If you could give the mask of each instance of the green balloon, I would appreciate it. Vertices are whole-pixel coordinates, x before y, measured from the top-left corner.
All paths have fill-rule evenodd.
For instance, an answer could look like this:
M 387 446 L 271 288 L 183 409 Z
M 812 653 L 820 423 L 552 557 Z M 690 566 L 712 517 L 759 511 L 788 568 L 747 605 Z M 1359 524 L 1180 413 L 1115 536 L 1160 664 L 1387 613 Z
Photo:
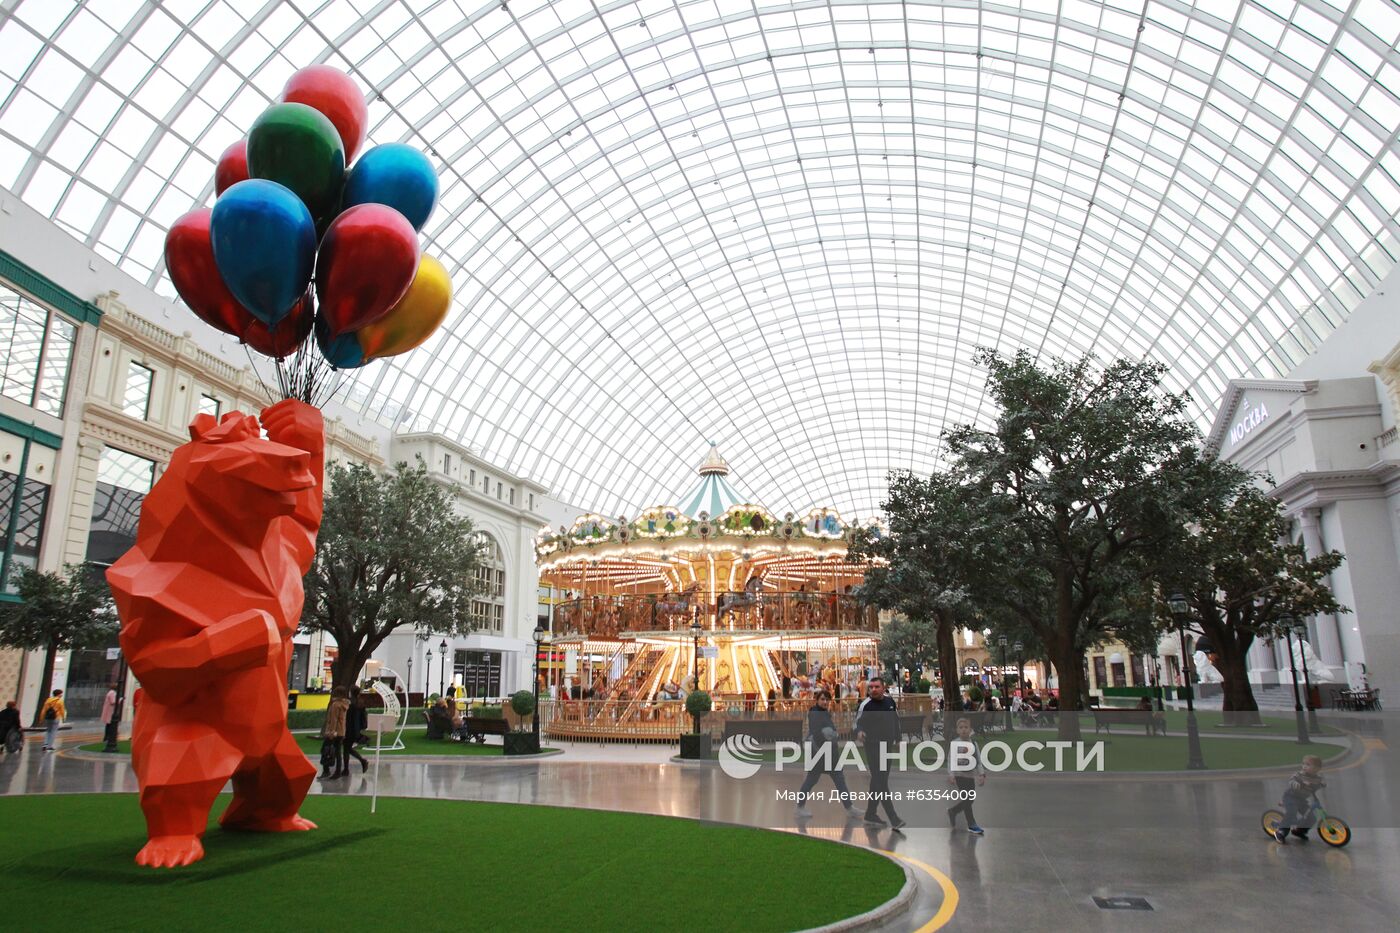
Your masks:
M 274 181 L 290 189 L 302 200 L 318 223 L 334 214 L 338 208 L 345 172 L 344 146 L 339 134 L 329 119 L 315 108 L 299 103 L 279 103 L 271 106 L 256 120 L 248 135 L 247 158 L 250 177 Z

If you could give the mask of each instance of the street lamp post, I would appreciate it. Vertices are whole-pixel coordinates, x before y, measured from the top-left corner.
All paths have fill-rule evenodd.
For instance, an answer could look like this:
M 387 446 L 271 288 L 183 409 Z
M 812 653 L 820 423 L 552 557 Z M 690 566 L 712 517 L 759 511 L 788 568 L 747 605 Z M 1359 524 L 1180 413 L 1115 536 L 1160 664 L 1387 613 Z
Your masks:
M 533 637 L 535 644 L 535 655 L 533 689 L 535 704 L 532 729 L 535 750 L 538 751 L 540 742 L 540 713 L 539 704 L 540 654 L 544 645 L 548 644 L 548 630 L 542 625 L 537 625 L 533 633 Z
M 425 652 L 424 681 L 424 700 L 426 701 L 427 695 L 430 691 L 430 679 L 431 665 L 433 654 L 431 647 L 428 647 Z
M 694 669 L 693 674 L 694 686 L 694 690 L 698 691 L 702 689 L 700 684 L 699 675 L 699 640 L 702 629 L 701 625 L 697 619 L 690 626 L 693 637 L 693 657 Z
M 1317 717 L 1317 707 L 1313 700 L 1310 676 L 1306 659 L 1302 646 L 1307 633 L 1306 621 L 1300 619 L 1297 623 L 1297 633 L 1299 641 L 1299 654 L 1303 655 L 1304 701 L 1307 712 L 1307 719 L 1309 730 L 1313 733 L 1320 733 L 1320 727 Z
M 1293 695 L 1295 702 L 1295 714 L 1297 743 L 1302 744 L 1308 744 L 1310 740 L 1298 686 L 1298 674 L 1296 656 L 1293 650 L 1292 638 L 1294 627 L 1294 618 L 1290 615 L 1286 614 L 1279 619 L 1284 632 L 1290 663 Z
M 1024 677 L 1024 646 L 1022 641 L 1018 640 L 1013 644 L 1013 650 L 1017 658 L 1018 665 L 1018 673 L 1017 690 L 1024 700 L 1027 694 Z
M 412 684 L 412 675 L 413 655 L 411 650 L 407 660 L 407 682 L 405 692 L 406 697 L 411 694 Z
M 1187 766 L 1188 770 L 1201 770 L 1206 768 L 1203 758 L 1198 727 L 1194 709 L 1193 671 L 1185 640 L 1185 628 L 1190 609 L 1189 604 L 1185 596 L 1179 592 L 1174 592 L 1168 599 L 1168 606 L 1176 624 L 1185 675 L 1184 691 L 1187 703 L 1188 761 Z
M 1164 712 L 1163 689 L 1161 682 L 1161 663 L 1159 655 L 1158 646 L 1154 645 L 1150 658 L 1152 666 L 1152 685 L 1155 698 L 1155 704 L 1158 712 Z
M 998 638 L 998 645 L 1000 649 L 1001 661 L 1000 679 L 1001 683 L 1002 702 L 1004 706 L 1004 713 L 1005 731 L 1009 732 L 1014 731 L 1009 694 L 1005 684 L 1008 641 L 1007 636 L 1001 634 Z
M 439 696 L 445 696 L 445 679 L 446 663 L 445 659 L 448 647 L 444 638 L 440 643 L 438 650 L 440 659 L 440 685 Z

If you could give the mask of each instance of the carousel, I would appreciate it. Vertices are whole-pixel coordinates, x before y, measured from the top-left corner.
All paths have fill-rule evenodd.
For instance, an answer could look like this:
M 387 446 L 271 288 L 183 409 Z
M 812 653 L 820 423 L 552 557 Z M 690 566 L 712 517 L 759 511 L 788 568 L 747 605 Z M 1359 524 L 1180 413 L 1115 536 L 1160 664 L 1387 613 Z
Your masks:
M 852 704 L 877 666 L 879 619 L 875 610 L 860 606 L 851 591 L 863 580 L 863 566 L 847 561 L 847 546 L 856 527 L 826 507 L 779 518 L 735 490 L 727 463 L 713 445 L 699 469 L 698 485 L 678 503 L 645 508 L 636 518 L 583 515 L 570 528 L 544 529 L 535 542 L 541 583 L 550 593 L 549 648 L 541 651 L 541 694 L 550 696 L 545 731 L 560 738 L 674 741 L 686 726 L 682 698 L 697 685 L 712 695 L 716 727 L 727 717 L 780 716 L 805 709 L 805 698 L 820 685 Z

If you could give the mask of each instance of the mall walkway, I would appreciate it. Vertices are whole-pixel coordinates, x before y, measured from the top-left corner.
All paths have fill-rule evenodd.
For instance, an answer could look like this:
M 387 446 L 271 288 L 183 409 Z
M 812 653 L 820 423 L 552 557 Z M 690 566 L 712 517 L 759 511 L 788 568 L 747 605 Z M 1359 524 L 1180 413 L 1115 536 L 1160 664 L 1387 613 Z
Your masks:
M 1274 930 L 1325 921 L 1320 928 L 1383 929 L 1400 913 L 1400 818 L 1400 783 L 1393 780 L 1400 762 L 1400 718 L 1389 715 L 1350 722 L 1363 730 L 1357 753 L 1329 773 L 1324 802 L 1353 825 L 1354 842 L 1338 851 L 1317 842 L 1279 846 L 1262 835 L 1259 812 L 1276 801 L 1284 779 L 1207 774 L 1189 779 L 1036 779 L 993 776 L 975 807 L 986 837 L 948 830 L 941 802 L 901 804 L 901 812 L 912 824 L 903 835 L 846 823 L 834 802 L 813 803 L 815 818 L 799 826 L 779 792 L 796 788 L 801 776 L 767 769 L 746 780 L 730 779 L 717 766 L 648 761 L 570 760 L 568 755 L 524 763 L 496 761 L 383 762 L 380 795 L 433 797 L 640 811 L 802 832 L 895 852 L 928 864 L 957 887 L 958 907 L 946 929 L 980 931 L 1158 929 Z M 17 760 L 0 761 L 0 794 L 136 791 L 126 760 L 83 760 L 29 749 Z M 936 913 L 943 895 L 938 883 L 924 874 L 919 902 L 889 930 L 916 930 Z M 314 792 L 368 796 L 370 777 L 357 775 L 349 780 L 318 783 Z M 1151 913 L 1100 909 L 1092 897 L 1143 897 Z M 905 792 L 947 785 L 899 775 L 892 786 Z M 864 790 L 864 778 L 854 777 L 851 789 Z M 803 924 L 797 904 L 793 927 Z

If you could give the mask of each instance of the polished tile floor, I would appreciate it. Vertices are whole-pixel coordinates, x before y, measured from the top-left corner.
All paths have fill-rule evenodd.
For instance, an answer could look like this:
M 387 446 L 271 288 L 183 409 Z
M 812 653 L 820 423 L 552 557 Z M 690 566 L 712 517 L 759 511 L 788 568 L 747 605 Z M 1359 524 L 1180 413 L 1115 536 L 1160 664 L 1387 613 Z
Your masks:
M 1050 780 L 993 776 L 975 805 L 986 837 L 948 829 L 943 802 L 903 804 L 900 812 L 912 825 L 902 834 L 846 822 L 833 802 L 813 802 L 813 819 L 799 822 L 780 792 L 795 789 L 801 775 L 764 770 L 744 781 L 730 778 L 714 765 L 675 765 L 658 749 L 571 747 L 560 757 L 524 763 L 382 761 L 380 796 L 420 796 L 629 810 L 785 829 L 887 850 L 932 866 L 956 886 L 958 902 L 948 930 L 1137 930 L 1195 928 L 1221 930 L 1336 929 L 1394 929 L 1400 914 L 1400 780 L 1400 717 L 1386 716 L 1333 720 L 1357 733 L 1355 753 L 1328 774 L 1327 807 L 1353 825 L 1354 839 L 1347 849 L 1333 850 L 1317 842 L 1278 846 L 1259 830 L 1259 813 L 1277 800 L 1284 779 L 1207 774 L 1190 779 Z M 125 759 L 95 761 L 39 752 L 33 743 L 16 759 L 0 760 L 0 794 L 135 791 L 135 780 Z M 913 909 L 887 929 L 917 930 L 938 911 L 944 893 L 933 877 L 916 870 L 922 888 Z M 370 795 L 372 775 L 316 783 L 316 793 Z M 1145 898 L 1152 911 L 1103 910 L 1094 903 L 1093 896 Z M 944 785 L 923 775 L 900 775 L 892 787 L 905 792 Z M 852 790 L 864 790 L 864 777 L 853 776 Z

